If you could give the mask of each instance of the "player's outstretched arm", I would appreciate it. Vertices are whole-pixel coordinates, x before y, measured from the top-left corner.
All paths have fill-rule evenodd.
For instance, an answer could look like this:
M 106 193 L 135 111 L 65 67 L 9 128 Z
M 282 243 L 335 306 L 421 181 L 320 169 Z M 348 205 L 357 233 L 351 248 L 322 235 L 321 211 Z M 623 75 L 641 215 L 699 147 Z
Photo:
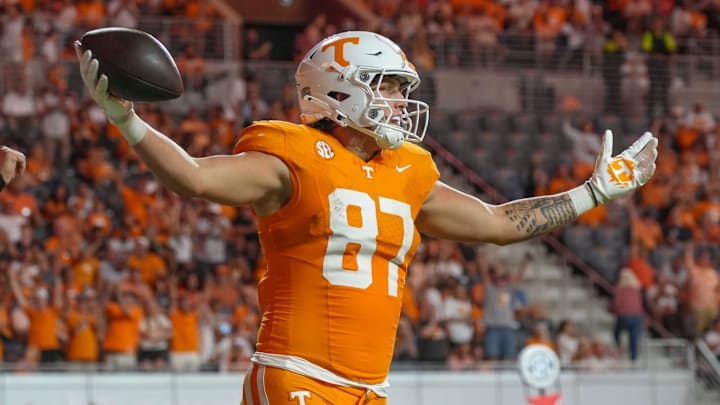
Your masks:
M 148 125 L 134 112 L 132 102 L 115 97 L 108 92 L 108 78 L 104 75 L 98 75 L 99 63 L 89 50 L 82 53 L 77 42 L 75 46 L 80 65 L 81 75 L 92 97 L 103 110 L 110 121 L 120 129 L 124 136 L 150 170 L 156 175 L 162 184 L 177 193 L 186 196 L 203 198 L 226 205 L 238 205 L 255 204 L 260 212 L 279 208 L 287 197 L 291 182 L 288 168 L 281 160 L 273 156 L 257 152 L 249 152 L 237 155 L 225 155 L 200 158 L 194 158 L 168 137 Z
M 498 205 L 489 204 L 439 182 L 426 200 L 416 221 L 419 230 L 431 236 L 463 241 L 493 243 L 503 245 L 528 239 L 551 231 L 574 220 L 583 213 L 614 198 L 630 192 L 647 183 L 654 174 L 658 140 L 648 131 L 618 156 L 612 157 L 612 132 L 607 130 L 603 138 L 602 147 L 596 163 L 595 171 L 589 180 L 582 185 L 564 193 L 517 200 Z

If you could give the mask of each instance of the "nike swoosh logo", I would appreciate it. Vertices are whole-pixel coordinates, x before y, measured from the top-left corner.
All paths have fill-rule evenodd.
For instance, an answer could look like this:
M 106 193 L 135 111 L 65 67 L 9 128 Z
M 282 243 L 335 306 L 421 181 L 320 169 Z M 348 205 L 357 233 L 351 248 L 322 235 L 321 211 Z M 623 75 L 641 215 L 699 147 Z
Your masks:
M 401 173 L 408 169 L 413 165 L 411 164 L 409 164 L 405 166 L 396 166 L 395 168 L 398 173 Z
M 365 53 L 366 55 L 373 56 L 378 56 L 382 54 L 382 51 L 378 51 L 374 53 Z

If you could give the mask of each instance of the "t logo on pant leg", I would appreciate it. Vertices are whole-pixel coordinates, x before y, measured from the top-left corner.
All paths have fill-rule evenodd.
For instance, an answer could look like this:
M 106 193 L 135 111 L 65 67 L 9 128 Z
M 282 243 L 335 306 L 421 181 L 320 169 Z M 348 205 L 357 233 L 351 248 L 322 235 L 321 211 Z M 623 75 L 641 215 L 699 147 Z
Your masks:
M 308 391 L 295 391 L 290 393 L 290 400 L 297 399 L 297 404 L 300 405 L 306 405 L 305 398 L 310 398 L 312 394 Z

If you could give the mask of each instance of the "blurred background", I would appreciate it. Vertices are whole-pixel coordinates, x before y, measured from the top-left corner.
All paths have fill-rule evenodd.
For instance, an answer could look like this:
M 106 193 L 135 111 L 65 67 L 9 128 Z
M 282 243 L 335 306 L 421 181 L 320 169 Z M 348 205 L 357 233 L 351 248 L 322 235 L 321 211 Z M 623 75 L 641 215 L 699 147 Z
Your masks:
M 296 63 L 315 42 L 336 32 L 355 29 L 376 31 L 396 41 L 419 70 L 423 83 L 414 95 L 431 105 L 429 134 L 424 145 L 431 150 L 446 182 L 493 203 L 568 190 L 589 178 L 604 129 L 613 129 L 617 153 L 648 129 L 660 139 L 656 177 L 637 193 L 586 213 L 575 223 L 541 239 L 507 247 L 465 245 L 425 238 L 409 271 L 391 381 L 397 381 L 399 403 L 435 403 L 433 395 L 447 403 L 475 403 L 480 385 L 485 403 L 520 403 L 525 396 L 514 372 L 518 352 L 529 343 L 546 344 L 561 358 L 565 394 L 571 403 L 716 404 L 720 399 L 720 108 L 720 0 L 180 0 L 5 0 L 0 7 L 0 143 L 20 148 L 28 157 L 27 172 L 0 194 L 0 404 L 238 403 L 243 373 L 253 352 L 259 317 L 255 287 L 264 266 L 251 210 L 178 197 L 161 187 L 84 91 L 71 44 L 89 29 L 106 26 L 134 27 L 152 33 L 170 49 L 183 76 L 187 93 L 172 102 L 135 105 L 143 118 L 196 156 L 230 152 L 240 129 L 257 119 L 299 120 L 293 75 Z M 430 392 L 432 384 L 466 389 L 449 401 L 445 393 Z M 213 384 L 224 387 L 234 402 L 207 397 Z M 130 386 L 145 393 L 143 397 L 121 399 Z

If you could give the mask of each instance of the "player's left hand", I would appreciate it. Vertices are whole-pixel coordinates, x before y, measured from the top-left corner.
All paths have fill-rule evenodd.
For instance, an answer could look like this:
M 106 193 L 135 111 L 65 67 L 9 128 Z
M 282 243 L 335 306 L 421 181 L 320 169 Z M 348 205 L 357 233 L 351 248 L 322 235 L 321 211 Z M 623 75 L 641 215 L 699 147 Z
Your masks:
M 655 162 L 658 154 L 657 150 L 658 140 L 650 132 L 646 132 L 629 147 L 617 156 L 611 156 L 613 147 L 613 133 L 607 129 L 602 140 L 602 146 L 596 162 L 595 170 L 588 182 L 593 192 L 598 205 L 606 203 L 610 200 L 635 190 L 648 182 L 654 174 L 656 167 Z

